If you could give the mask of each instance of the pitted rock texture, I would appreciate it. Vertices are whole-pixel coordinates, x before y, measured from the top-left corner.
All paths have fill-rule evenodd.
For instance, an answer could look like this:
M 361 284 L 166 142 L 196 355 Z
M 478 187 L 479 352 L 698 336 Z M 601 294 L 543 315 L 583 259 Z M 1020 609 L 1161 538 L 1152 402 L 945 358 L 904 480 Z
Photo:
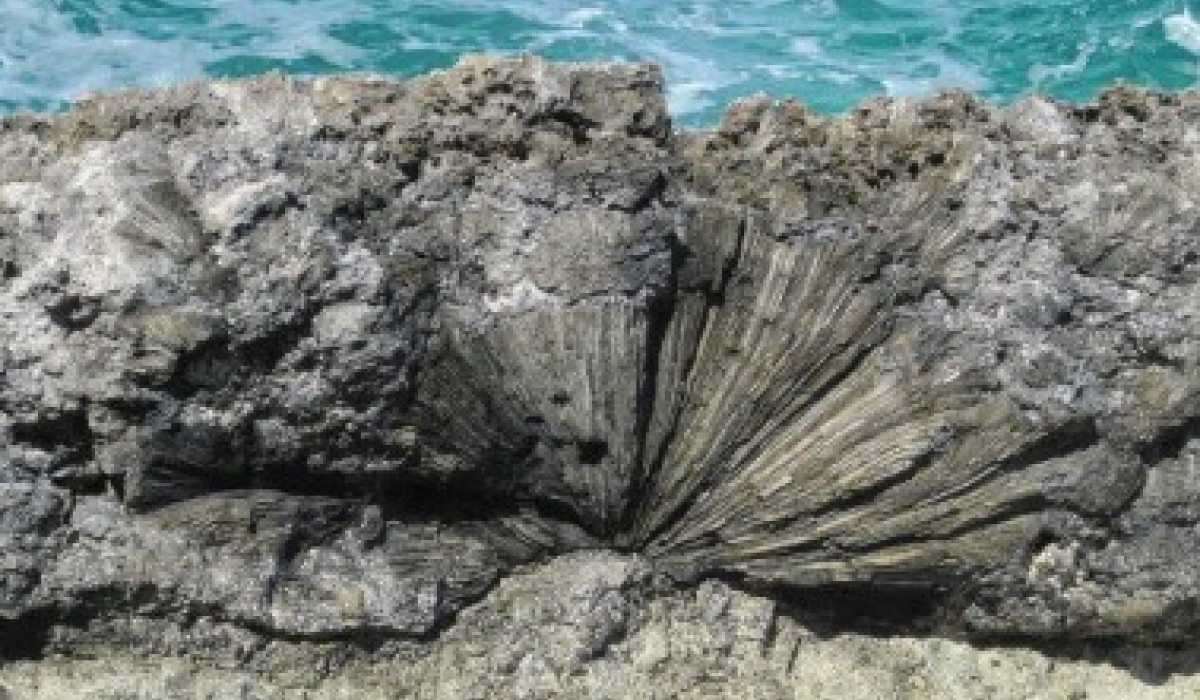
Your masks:
M 0 644 L 5 656 L 36 656 L 104 645 L 156 650 L 189 630 L 236 630 L 247 639 L 377 646 L 436 637 L 514 568 L 581 549 L 638 552 L 655 584 L 689 586 L 716 577 L 759 593 L 947 635 L 1194 642 L 1200 618 L 1200 97 L 1115 89 L 1080 108 L 1033 98 L 1001 111 L 957 92 L 918 103 L 876 101 L 840 117 L 817 117 L 794 103 L 740 102 L 712 132 L 673 132 L 654 66 L 555 65 L 534 59 L 470 59 L 451 70 L 404 83 L 362 78 L 217 82 L 92 98 L 65 115 L 0 119 Z
M 436 639 L 347 648 L 334 642 L 261 640 L 237 628 L 203 624 L 162 634 L 156 624 L 133 618 L 108 628 L 107 639 L 124 639 L 158 628 L 158 647 L 134 659 L 99 642 L 94 646 L 73 645 L 74 654 L 0 665 L 0 693 L 13 700 L 162 700 L 362 698 L 369 700 L 538 700 L 566 698 L 605 700 L 709 700 L 716 698 L 763 700 L 1079 700 L 1192 700 L 1200 691 L 1200 650 L 1151 648 L 1099 643 L 1054 643 L 1052 651 L 1014 646 L 976 647 L 958 640 L 897 634 L 878 636 L 851 629 L 834 630 L 798 619 L 785 605 L 710 580 L 684 590 L 657 590 L 645 559 L 606 552 L 578 552 L 509 573 L 485 599 L 463 611 L 455 624 Z

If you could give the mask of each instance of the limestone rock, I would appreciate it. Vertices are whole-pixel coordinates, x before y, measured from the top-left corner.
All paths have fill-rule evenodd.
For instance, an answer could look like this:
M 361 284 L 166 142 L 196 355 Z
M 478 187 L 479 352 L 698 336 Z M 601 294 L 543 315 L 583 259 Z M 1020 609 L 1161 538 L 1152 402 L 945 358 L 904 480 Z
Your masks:
M 357 647 L 317 641 L 260 641 L 240 629 L 202 623 L 157 633 L 158 651 L 148 658 L 129 658 L 104 647 L 82 647 L 86 654 L 16 662 L 0 667 L 0 687 L 14 700 L 53 700 L 83 696 L 97 700 L 187 700 L 231 696 L 253 700 L 333 698 L 465 700 L 562 698 L 694 700 L 717 698 L 821 700 L 927 699 L 984 700 L 1071 700 L 1076 698 L 1186 700 L 1200 692 L 1197 650 L 1152 649 L 1101 644 L 1056 643 L 1053 650 L 992 645 L 981 649 L 956 640 L 903 634 L 873 635 L 852 628 L 835 631 L 797 618 L 787 606 L 710 580 L 687 590 L 657 590 L 646 559 L 603 552 L 577 552 L 506 576 L 484 600 L 464 611 L 454 625 L 434 640 Z M 146 623 L 136 618 L 106 628 L 108 640 L 125 640 L 148 631 Z
M 636 562 L 600 565 L 586 621 L 552 606 L 532 613 L 554 654 L 489 670 L 517 677 L 522 662 L 563 673 L 609 655 L 664 587 L 711 592 L 716 578 L 769 600 L 804 602 L 796 609 L 880 617 L 906 631 L 963 637 L 1194 642 L 1200 626 L 1200 172 L 1200 97 L 1115 89 L 1079 108 L 1034 97 L 1004 110 L 952 92 L 919 103 L 872 101 L 841 117 L 819 117 L 790 102 L 741 101 L 713 131 L 673 132 L 656 67 L 471 58 L 450 70 L 407 82 L 343 77 L 303 81 L 276 76 L 96 97 L 59 116 L 17 115 L 0 118 L 0 645 L 7 657 L 108 650 L 283 649 L 310 644 L 411 654 L 457 629 L 459 613 L 527 565 L 566 555 L 582 567 L 602 549 L 637 554 Z M 620 663 L 655 667 L 669 657 L 650 635 Z M 518 632 L 484 627 L 472 633 L 495 645 Z

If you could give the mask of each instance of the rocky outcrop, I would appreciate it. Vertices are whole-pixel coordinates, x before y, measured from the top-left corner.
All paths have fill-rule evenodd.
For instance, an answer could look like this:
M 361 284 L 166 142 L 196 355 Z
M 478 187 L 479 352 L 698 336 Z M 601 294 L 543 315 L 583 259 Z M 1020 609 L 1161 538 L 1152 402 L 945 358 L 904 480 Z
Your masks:
M 918 103 L 873 101 L 842 117 L 818 117 L 793 103 L 739 102 L 711 132 L 673 132 L 655 67 L 556 65 L 533 59 L 470 59 L 451 70 L 405 83 L 359 78 L 215 82 L 94 98 L 59 116 L 16 115 L 0 119 L 0 647 L 7 657 L 122 649 L 132 654 L 316 644 L 378 650 L 430 643 L 454 629 L 457 614 L 516 569 L 581 550 L 633 553 L 643 570 L 627 588 L 648 599 L 716 581 L 838 620 L 952 637 L 1193 642 L 1200 630 L 1200 158 L 1200 97 L 1112 89 L 1091 106 L 1064 106 L 1034 97 L 1001 111 L 957 92 Z M 579 654 L 603 657 L 610 633 L 599 629 Z
M 440 637 L 424 642 L 394 641 L 359 649 L 329 642 L 265 640 L 233 627 L 211 626 L 157 635 L 158 647 L 150 658 L 127 658 L 101 648 L 76 648 L 75 655 L 0 666 L 0 684 L 16 699 L 193 700 L 232 696 L 252 700 L 301 700 L 309 698 L 419 699 L 458 700 L 581 698 L 675 700 L 746 698 L 813 700 L 919 700 L 1140 699 L 1189 700 L 1200 694 L 1199 650 L 1124 647 L 1095 643 L 1056 643 L 1053 650 L 993 645 L 981 648 L 951 639 L 903 634 L 881 635 L 844 627 L 837 631 L 775 600 L 749 595 L 713 579 L 684 590 L 655 590 L 651 568 L 642 557 L 580 551 L 505 576 L 482 602 L 468 608 Z M 112 629 L 110 639 L 128 639 L 148 630 L 135 624 Z

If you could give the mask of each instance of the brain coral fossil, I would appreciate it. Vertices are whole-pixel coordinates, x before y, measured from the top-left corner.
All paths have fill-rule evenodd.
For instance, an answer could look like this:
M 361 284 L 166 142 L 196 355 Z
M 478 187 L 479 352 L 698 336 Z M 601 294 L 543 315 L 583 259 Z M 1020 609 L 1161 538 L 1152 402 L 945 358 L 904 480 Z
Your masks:
M 679 582 L 722 574 L 762 588 L 936 591 L 955 625 L 984 633 L 1185 636 L 1197 625 L 1195 553 L 1200 491 L 1190 473 L 1200 442 L 1199 210 L 1200 108 L 1194 95 L 1160 96 L 1120 88 L 1079 109 L 1032 98 L 1003 111 L 956 92 L 917 103 L 877 101 L 841 117 L 818 117 L 791 103 L 739 102 L 713 131 L 673 132 L 653 66 L 559 66 L 532 59 L 470 59 L 451 70 L 405 83 L 353 78 L 219 82 L 93 99 L 58 117 L 12 116 L 0 121 L 0 359 L 0 473 L 9 506 L 0 533 L 18 545 L 5 553 L 0 608 L 8 619 L 49 612 L 100 620 L 132 605 L 149 617 L 187 609 L 271 634 L 427 634 L 514 566 L 571 549 L 611 546 L 638 552 Z

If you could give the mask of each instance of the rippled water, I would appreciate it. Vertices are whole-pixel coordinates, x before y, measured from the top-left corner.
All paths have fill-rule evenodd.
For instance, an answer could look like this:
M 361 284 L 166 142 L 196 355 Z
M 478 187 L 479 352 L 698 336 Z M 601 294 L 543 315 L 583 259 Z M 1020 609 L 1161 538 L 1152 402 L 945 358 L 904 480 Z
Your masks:
M 870 94 L 917 95 L 945 86 L 968 87 L 1004 102 L 1036 88 L 1068 99 L 1085 99 L 1115 79 L 1172 89 L 1196 85 L 1200 76 L 1200 2 L 1179 0 L 598 0 L 579 2 L 551 0 L 410 2 L 403 0 L 0 0 L 0 108 L 57 108 L 87 91 L 118 86 L 159 84 L 185 77 L 250 75 L 274 69 L 297 73 L 363 71 L 410 75 L 446 66 L 467 52 L 529 52 L 560 59 L 654 59 L 663 65 L 670 81 L 670 104 L 681 123 L 710 123 L 730 99 L 759 91 L 778 97 L 794 96 L 822 111 L 842 111 Z

